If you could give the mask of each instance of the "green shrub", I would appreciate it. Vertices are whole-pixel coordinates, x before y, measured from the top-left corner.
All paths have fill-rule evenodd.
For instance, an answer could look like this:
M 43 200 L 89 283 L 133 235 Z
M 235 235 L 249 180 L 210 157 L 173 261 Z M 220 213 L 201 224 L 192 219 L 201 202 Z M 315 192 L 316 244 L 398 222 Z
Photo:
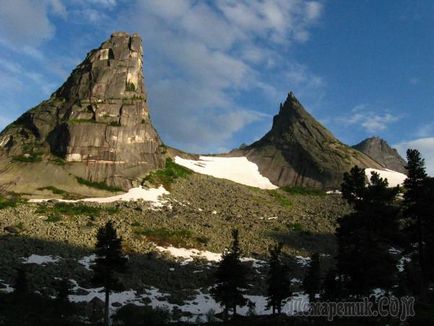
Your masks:
M 135 91 L 136 89 L 136 88 L 135 84 L 131 82 L 127 82 L 126 85 L 126 91 Z
M 284 194 L 283 194 L 276 190 L 270 190 L 269 192 L 271 196 L 275 199 L 277 203 L 284 207 L 290 207 L 292 204 L 288 197 Z
M 23 155 L 19 156 L 15 156 L 11 159 L 15 162 L 28 163 L 33 163 L 40 162 L 42 161 L 42 157 L 40 155 L 36 154 L 31 154 L 33 155 L 25 156 Z
M 105 182 L 96 182 L 90 181 L 86 179 L 78 177 L 76 177 L 77 180 L 80 184 L 85 185 L 89 187 L 112 192 L 123 192 L 123 189 L 121 188 L 107 185 Z
M 58 214 L 72 216 L 78 215 L 99 216 L 103 208 L 99 207 L 88 206 L 83 204 L 74 204 L 59 202 L 61 203 L 56 203 L 52 206 L 46 205 L 40 205 L 36 211 L 36 213 L 41 214 Z
M 299 223 L 292 223 L 288 225 L 288 229 L 293 232 L 302 232 L 303 230 L 303 226 Z
M 62 217 L 60 215 L 54 214 L 50 214 L 46 220 L 45 221 L 45 222 L 49 222 L 54 223 L 58 222 L 62 220 Z
M 161 228 L 135 228 L 133 232 L 137 235 L 146 236 L 148 240 L 154 242 L 159 245 L 165 246 L 168 245 L 180 246 L 187 247 L 191 241 L 192 237 L 192 232 L 186 229 L 174 230 L 163 227 Z
M 89 123 L 98 123 L 93 119 L 73 119 L 69 120 L 69 123 L 74 125 L 78 124 Z
M 4 209 L 10 207 L 16 207 L 17 205 L 18 204 L 23 202 L 20 198 L 16 196 L 12 196 L 9 198 L 4 197 L 0 196 L 0 209 Z
M 297 186 L 287 186 L 280 188 L 280 189 L 290 194 L 295 195 L 304 195 L 321 196 L 325 195 L 325 192 L 319 189 L 305 187 Z
M 46 187 L 37 188 L 37 190 L 43 191 L 44 190 L 48 190 L 52 192 L 54 194 L 62 195 L 63 196 L 69 193 L 61 189 L 57 188 L 53 186 L 48 186 Z
M 144 180 L 149 182 L 156 186 L 163 185 L 168 191 L 171 187 L 171 185 L 177 178 L 185 178 L 193 173 L 192 171 L 186 168 L 175 163 L 172 159 L 168 158 L 164 169 L 157 170 L 150 173 Z

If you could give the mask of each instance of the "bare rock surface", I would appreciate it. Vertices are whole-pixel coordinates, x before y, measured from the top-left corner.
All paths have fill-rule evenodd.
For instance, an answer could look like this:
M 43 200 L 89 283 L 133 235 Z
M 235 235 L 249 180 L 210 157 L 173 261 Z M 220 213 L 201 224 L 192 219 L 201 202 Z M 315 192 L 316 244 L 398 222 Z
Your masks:
M 45 162 L 44 167 L 49 170 L 48 164 L 61 162 L 63 171 L 56 171 L 43 185 L 56 184 L 58 180 L 66 179 L 70 174 L 96 182 L 101 182 L 126 189 L 130 188 L 138 176 L 146 174 L 148 171 L 165 166 L 161 151 L 162 143 L 150 120 L 142 69 L 143 54 L 141 38 L 136 34 L 131 35 L 121 32 L 116 32 L 97 49 L 90 51 L 83 62 L 75 68 L 65 83 L 47 100 L 25 113 L 0 134 L 0 170 L 0 177 L 13 169 L 3 161 L 12 162 L 21 166 L 21 170 L 39 167 L 32 163 Z M 2 179 L 12 181 L 5 175 Z
M 349 170 L 355 165 L 366 167 L 381 169 L 381 165 L 366 155 L 342 143 L 337 139 L 323 126 L 310 115 L 291 92 L 284 103 L 280 107 L 279 113 L 274 117 L 272 129 L 258 141 L 243 149 L 235 150 L 229 155 L 245 155 L 251 161 L 257 164 L 262 175 L 266 176 L 274 184 L 280 186 L 302 186 L 329 189 L 338 189 L 342 180 L 343 173 Z
M 382 165 L 386 168 L 392 170 L 406 174 L 408 172 L 405 168 L 406 162 L 400 155 L 397 150 L 391 147 L 385 140 L 378 137 L 372 137 L 362 141 L 358 144 L 353 146 L 357 150 L 364 153 L 372 158 Z

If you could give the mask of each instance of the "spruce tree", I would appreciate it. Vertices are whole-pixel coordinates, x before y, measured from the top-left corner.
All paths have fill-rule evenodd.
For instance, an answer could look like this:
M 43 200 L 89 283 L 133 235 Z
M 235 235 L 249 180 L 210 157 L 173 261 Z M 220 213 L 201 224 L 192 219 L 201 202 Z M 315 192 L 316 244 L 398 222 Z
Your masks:
M 270 256 L 269 265 L 269 273 L 267 281 L 268 288 L 267 289 L 267 309 L 272 309 L 273 316 L 276 313 L 281 314 L 282 307 L 286 302 L 288 298 L 292 295 L 290 278 L 289 271 L 288 267 L 281 261 L 281 256 L 282 244 L 280 243 L 275 245 L 269 249 Z
M 29 287 L 27 278 L 27 274 L 24 268 L 20 268 L 17 270 L 17 274 L 14 281 L 14 290 L 15 288 L 14 294 L 19 295 L 24 295 L 28 294 L 29 290 Z
M 222 306 L 224 307 L 224 314 L 226 319 L 231 308 L 235 316 L 237 306 L 245 306 L 247 302 L 243 295 L 244 290 L 248 287 L 247 278 L 248 269 L 243 265 L 240 259 L 241 253 L 239 242 L 239 237 L 238 230 L 232 230 L 232 243 L 230 249 L 225 251 L 215 274 L 216 282 L 215 287 L 211 290 L 211 294 L 216 301 Z
M 316 300 L 316 294 L 319 294 L 321 289 L 321 276 L 320 263 L 319 254 L 315 252 L 312 256 L 309 268 L 306 276 L 303 282 L 303 287 L 305 291 L 309 296 L 310 303 Z
M 370 184 L 367 184 L 364 175 L 364 170 L 356 167 L 345 175 L 342 187 L 342 196 L 355 208 L 353 212 L 342 217 L 338 221 L 338 226 L 336 234 L 338 245 L 337 266 L 339 275 L 348 293 L 356 296 L 369 295 L 374 288 L 390 289 L 394 283 L 396 275 L 396 258 L 388 252 L 398 232 L 398 219 L 399 207 L 394 203 L 400 188 L 388 188 L 388 182 L 377 174 L 373 173 L 370 179 Z
M 118 279 L 117 274 L 125 272 L 127 259 L 125 257 L 122 252 L 122 239 L 117 236 L 117 232 L 110 220 L 106 225 L 98 230 L 97 237 L 97 242 L 95 248 L 96 258 L 95 263 L 93 266 L 94 275 L 92 280 L 94 285 L 104 287 L 105 294 L 105 298 L 104 321 L 105 325 L 109 325 L 110 292 L 114 290 L 118 290 L 122 289 L 122 286 Z
M 433 281 L 434 266 L 434 179 L 427 176 L 425 169 L 425 163 L 419 151 L 410 148 L 407 152 L 407 178 L 404 183 L 405 190 L 404 197 L 404 206 L 405 204 L 404 214 L 408 221 L 408 228 L 406 229 L 409 240 L 409 250 L 413 249 L 412 244 L 417 244 L 417 259 L 420 271 L 419 283 L 419 293 L 424 300 L 429 281 Z

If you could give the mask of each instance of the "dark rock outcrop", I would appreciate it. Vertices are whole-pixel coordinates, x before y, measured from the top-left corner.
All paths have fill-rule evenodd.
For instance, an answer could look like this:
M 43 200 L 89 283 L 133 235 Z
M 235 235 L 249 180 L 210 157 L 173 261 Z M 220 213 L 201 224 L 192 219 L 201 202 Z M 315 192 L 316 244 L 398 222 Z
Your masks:
M 358 144 L 351 147 L 357 150 L 366 154 L 386 168 L 392 170 L 406 174 L 407 172 L 405 168 L 406 162 L 399 154 L 396 149 L 392 148 L 386 141 L 378 137 L 373 137 L 364 140 Z
M 132 186 L 136 178 L 164 165 L 164 160 L 161 151 L 162 143 L 150 120 L 142 70 L 142 42 L 137 34 L 130 35 L 121 31 L 114 34 L 98 48 L 88 53 L 84 61 L 75 68 L 67 80 L 50 98 L 24 114 L 0 134 L 0 157 L 26 165 L 31 165 L 26 163 L 38 163 L 63 162 L 62 167 L 65 172 L 91 181 L 100 182 L 127 189 Z M 11 171 L 10 166 L 0 165 L 0 176 Z M 41 164 L 23 167 L 23 169 L 35 168 Z M 47 180 L 46 184 L 55 184 L 57 180 Z M 13 173 L 19 173 L 15 167 Z
M 324 127 L 309 114 L 295 97 L 293 93 L 289 93 L 285 102 L 281 104 L 279 113 L 274 117 L 272 129 L 261 139 L 243 149 L 233 151 L 230 155 L 245 155 L 251 161 L 257 164 L 262 175 L 266 176 L 274 184 L 280 186 L 302 186 L 329 189 L 339 188 L 344 172 L 349 170 L 352 166 L 357 165 L 361 167 L 382 168 L 379 164 L 364 154 L 340 142 Z

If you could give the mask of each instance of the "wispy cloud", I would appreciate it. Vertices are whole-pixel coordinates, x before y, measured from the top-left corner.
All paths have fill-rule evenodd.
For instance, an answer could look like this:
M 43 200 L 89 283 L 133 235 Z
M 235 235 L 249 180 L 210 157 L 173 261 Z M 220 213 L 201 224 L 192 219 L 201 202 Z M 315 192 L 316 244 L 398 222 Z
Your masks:
M 43 42 L 52 38 L 55 32 L 55 25 L 49 20 L 49 14 L 55 15 L 65 18 L 67 14 L 66 10 L 61 1 L 57 0 L 45 0 L 41 1 L 21 0 L 15 0 L 13 1 L 2 1 L 0 13 L 0 37 L 3 44 L 8 44 L 14 49 L 21 46 L 34 47 L 38 46 Z
M 369 133 L 374 133 L 386 130 L 389 126 L 391 124 L 400 120 L 403 117 L 400 115 L 394 114 L 387 110 L 379 109 L 375 109 L 367 105 L 363 104 L 355 107 L 351 110 L 351 114 L 346 116 L 339 117 L 335 120 L 347 127 L 351 127 L 355 125 L 363 129 Z
M 308 41 L 310 29 L 318 20 L 323 9 L 321 3 L 314 1 L 285 0 L 263 1 L 237 1 L 221 0 L 212 2 L 183 0 L 175 1 L 163 0 L 137 1 L 136 6 L 120 15 L 120 26 L 126 26 L 142 35 L 144 43 L 145 78 L 152 81 L 149 85 L 150 102 L 154 120 L 166 140 L 188 150 L 199 149 L 206 151 L 225 146 L 234 134 L 249 124 L 264 119 L 264 115 L 238 104 L 238 98 L 249 92 L 258 92 L 277 108 L 278 103 L 290 88 L 311 89 L 323 87 L 322 80 L 294 60 L 281 53 L 282 49 L 289 49 L 293 43 Z M 279 80 L 269 78 L 273 73 Z M 172 127 L 175 119 L 177 127 Z

